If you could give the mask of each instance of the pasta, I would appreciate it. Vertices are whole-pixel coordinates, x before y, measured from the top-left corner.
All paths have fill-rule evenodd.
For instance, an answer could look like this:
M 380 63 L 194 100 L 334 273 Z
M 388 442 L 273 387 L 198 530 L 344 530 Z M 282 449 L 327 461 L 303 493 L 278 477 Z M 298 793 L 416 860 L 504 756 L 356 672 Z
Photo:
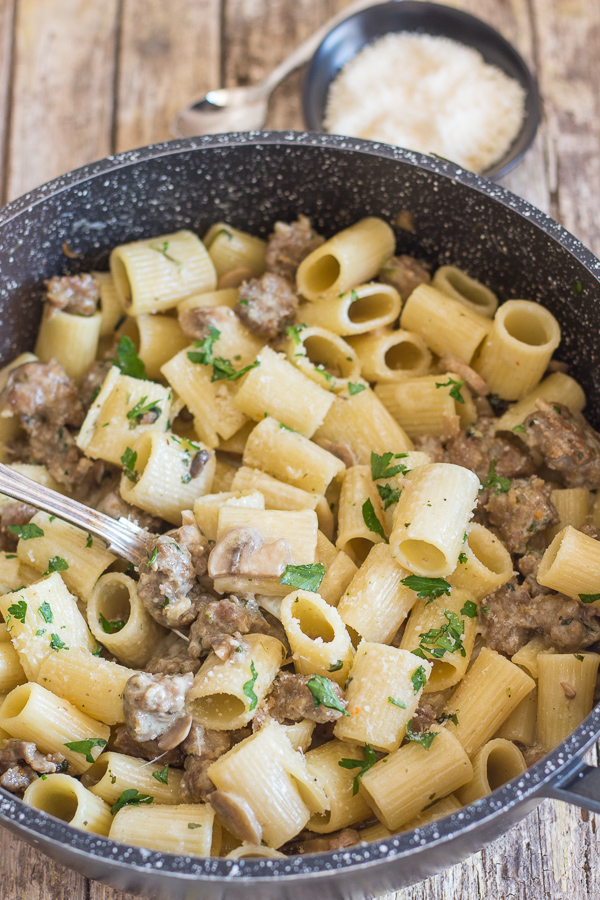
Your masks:
M 0 370 L 0 456 L 18 472 L 153 533 L 148 558 L 134 569 L 81 530 L 0 496 L 0 784 L 42 811 L 105 837 L 165 852 L 238 858 L 305 853 L 380 838 L 434 821 L 493 791 L 563 740 L 591 710 L 600 659 L 593 646 L 600 638 L 600 439 L 580 415 L 586 399 L 575 378 L 548 368 L 561 333 L 552 315 L 539 303 L 502 297 L 455 265 L 433 271 L 406 256 L 394 257 L 394 231 L 382 218 L 368 217 L 325 240 L 303 215 L 295 223 L 278 223 L 268 241 L 220 221 L 201 238 L 190 231 L 147 237 L 111 250 L 111 271 L 49 279 L 36 354 L 23 354 Z M 406 266 L 411 290 L 399 275 Z

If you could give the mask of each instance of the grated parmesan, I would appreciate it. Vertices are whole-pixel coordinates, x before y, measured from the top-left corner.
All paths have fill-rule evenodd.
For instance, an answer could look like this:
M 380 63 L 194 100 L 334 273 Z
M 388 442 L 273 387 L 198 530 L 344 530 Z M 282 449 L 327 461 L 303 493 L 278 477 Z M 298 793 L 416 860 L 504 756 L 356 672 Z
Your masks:
M 331 85 L 327 101 L 325 127 L 328 132 L 379 141 L 426 153 L 435 153 L 475 172 L 484 172 L 505 155 L 520 130 L 524 118 L 525 92 L 519 83 L 494 66 L 487 64 L 478 51 L 447 38 L 415 33 L 389 33 L 363 49 L 344 67 Z

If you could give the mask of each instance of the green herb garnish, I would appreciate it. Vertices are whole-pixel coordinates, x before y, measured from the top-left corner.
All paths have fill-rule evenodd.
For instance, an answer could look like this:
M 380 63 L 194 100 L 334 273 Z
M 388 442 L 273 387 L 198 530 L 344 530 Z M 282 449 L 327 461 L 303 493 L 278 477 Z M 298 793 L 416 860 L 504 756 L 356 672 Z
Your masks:
M 327 678 L 317 675 L 313 675 L 306 685 L 313 696 L 315 709 L 320 705 L 336 710 L 349 717 L 349 714 L 334 691 L 332 682 Z
M 429 732 L 419 733 L 412 731 L 412 718 L 408 723 L 406 729 L 405 738 L 409 741 L 421 744 L 426 751 L 430 748 L 433 741 L 439 732 Z
M 400 488 L 393 488 L 387 484 L 380 485 L 376 485 L 380 497 L 383 503 L 384 510 L 387 510 L 389 507 L 398 502 L 401 494 Z
M 379 535 L 383 540 L 387 542 L 382 524 L 376 514 L 371 500 L 367 499 L 363 504 L 362 509 L 363 519 L 367 527 L 370 531 Z
M 30 523 L 23 525 L 9 524 L 9 531 L 25 541 L 31 539 L 42 537 L 44 536 L 44 531 L 39 526 L 34 523 Z
M 496 461 L 492 460 L 487 478 L 483 483 L 482 489 L 489 488 L 494 489 L 495 494 L 498 495 L 509 491 L 511 484 L 510 479 L 496 475 Z
M 585 593 L 578 594 L 580 600 L 585 604 L 589 604 L 594 602 L 600 600 L 600 593 L 593 593 L 589 594 Z
M 418 599 L 427 599 L 428 604 L 443 595 L 450 595 L 452 589 L 450 584 L 443 578 L 437 578 L 415 575 L 409 575 L 400 582 L 410 589 L 416 592 Z
M 60 639 L 58 635 L 51 633 L 50 648 L 58 652 L 61 649 L 69 649 L 64 642 Z
M 420 634 L 420 646 L 412 652 L 423 658 L 428 658 L 424 655 L 427 653 L 434 658 L 440 659 L 447 653 L 459 652 L 461 656 L 466 657 L 466 652 L 462 644 L 464 633 L 464 621 L 460 620 L 454 612 L 445 609 L 444 614 L 448 622 L 437 628 L 431 628 L 428 632 Z
M 137 462 L 137 451 L 133 451 L 130 447 L 126 447 L 125 451 L 121 457 L 121 462 L 125 468 L 123 473 L 131 482 L 136 483 L 138 478 L 138 474 L 135 468 L 136 460 Z
M 463 606 L 460 611 L 461 615 L 464 615 L 470 618 L 476 618 L 478 613 L 477 604 L 471 600 L 467 600 Z
M 156 413 L 156 417 L 160 416 L 161 411 L 158 405 L 158 400 L 151 401 L 146 404 L 147 396 L 143 396 L 135 405 L 132 409 L 127 412 L 126 417 L 130 422 L 129 428 L 132 429 L 139 425 L 142 417 L 147 413 Z
M 219 339 L 221 332 L 212 325 L 208 327 L 208 335 L 201 341 L 194 343 L 195 350 L 187 352 L 187 357 L 191 362 L 196 364 L 211 365 L 213 360 L 212 352 L 214 343 Z
M 249 711 L 252 711 L 257 705 L 258 699 L 253 689 L 258 677 L 257 671 L 252 660 L 250 662 L 251 678 L 242 685 L 243 692 L 250 701 Z
M 353 796 L 357 794 L 359 789 L 359 780 L 368 770 L 374 766 L 377 761 L 377 757 L 375 752 L 372 748 L 370 744 L 365 744 L 364 753 L 365 751 L 365 760 L 361 760 L 348 758 L 343 758 L 339 760 L 338 765 L 343 768 L 348 769 L 361 768 L 353 780 Z
M 55 556 L 48 560 L 48 569 L 42 574 L 47 575 L 59 571 L 65 571 L 69 569 L 69 565 L 65 559 L 59 556 Z
M 413 685 L 414 692 L 417 693 L 423 688 L 427 681 L 427 672 L 423 666 L 419 666 L 413 673 L 411 676 L 411 681 Z
M 408 471 L 406 464 L 399 464 L 394 466 L 390 466 L 391 459 L 395 459 L 406 458 L 408 454 L 404 453 L 398 454 L 394 454 L 390 452 L 385 453 L 381 456 L 371 451 L 371 475 L 373 481 L 383 478 L 390 478 L 399 473 L 404 474 Z
M 287 565 L 280 579 L 280 584 L 289 585 L 295 588 L 313 592 L 317 592 L 326 573 L 326 568 L 322 563 L 293 566 L 295 565 Z
M 348 392 L 350 396 L 353 396 L 360 393 L 366 389 L 366 385 L 360 383 L 356 383 L 348 382 Z
M 143 380 L 148 380 L 146 375 L 145 366 L 135 350 L 135 346 L 129 336 L 123 335 L 119 343 L 116 347 L 116 352 L 117 358 L 112 360 L 123 374 L 132 377 Z
M 126 624 L 124 620 L 107 620 L 101 612 L 99 615 L 99 622 L 101 626 L 103 631 L 108 634 L 118 633 Z
M 388 703 L 389 703 L 404 710 L 408 709 L 407 708 L 406 704 L 402 701 L 400 701 L 390 696 L 388 698 Z
M 13 604 L 8 608 L 8 612 L 11 616 L 20 621 L 24 624 L 27 611 L 27 602 L 21 598 L 17 603 Z
M 123 807 L 129 805 L 139 806 L 141 804 L 148 804 L 153 802 L 154 797 L 146 794 L 139 793 L 137 789 L 131 788 L 124 791 L 116 802 L 111 808 L 111 814 L 114 815 Z
M 436 388 L 439 388 L 452 386 L 448 394 L 456 401 L 461 404 L 465 403 L 464 399 L 460 391 L 465 382 L 465 380 L 457 381 L 450 377 L 448 381 L 444 383 L 436 383 Z
M 79 741 L 69 742 L 64 744 L 68 749 L 85 756 L 86 761 L 93 764 L 95 760 L 91 752 L 92 748 L 97 747 L 104 748 L 107 744 L 107 740 L 100 738 L 91 738 Z
M 166 764 L 163 769 L 152 772 L 152 776 L 158 781 L 166 785 L 168 784 L 169 764 Z

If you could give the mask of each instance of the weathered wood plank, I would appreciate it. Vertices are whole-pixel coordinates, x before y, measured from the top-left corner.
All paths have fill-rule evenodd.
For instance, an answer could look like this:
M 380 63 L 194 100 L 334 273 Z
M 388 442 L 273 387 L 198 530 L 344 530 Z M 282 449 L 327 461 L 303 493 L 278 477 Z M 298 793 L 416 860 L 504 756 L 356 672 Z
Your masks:
M 7 137 L 10 124 L 10 107 L 11 83 L 13 56 L 14 12 L 15 0 L 4 0 L 0 4 L 0 203 L 6 202 Z
M 11 132 L 9 142 L 7 195 L 10 199 L 57 175 L 110 153 L 113 100 L 114 63 L 118 0 L 103 0 L 102 4 L 91 0 L 19 0 L 16 19 Z
M 120 151 L 171 138 L 170 123 L 176 112 L 189 101 L 220 84 L 220 5 L 219 0 L 135 0 L 124 0 L 119 54 L 116 129 L 116 150 Z
M 3 900 L 76 900 L 85 900 L 87 893 L 87 879 L 56 863 L 39 851 L 32 848 L 3 828 L 1 834 L 0 867 L 0 895 Z M 111 898 L 111 900 L 121 900 L 121 898 Z

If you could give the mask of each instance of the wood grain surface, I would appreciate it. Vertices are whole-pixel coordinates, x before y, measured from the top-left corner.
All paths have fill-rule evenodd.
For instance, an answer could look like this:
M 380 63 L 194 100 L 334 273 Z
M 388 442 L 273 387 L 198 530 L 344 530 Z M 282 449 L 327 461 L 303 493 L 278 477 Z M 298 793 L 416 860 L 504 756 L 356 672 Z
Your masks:
M 114 152 L 169 138 L 169 122 L 178 108 L 211 87 L 249 83 L 262 77 L 297 44 L 346 3 L 340 0 L 0 0 L 0 199 L 7 201 L 64 172 Z M 600 253 L 600 20 L 599 0 L 452 0 L 452 4 L 475 13 L 492 24 L 519 48 L 538 76 L 544 104 L 544 121 L 534 145 L 521 165 L 504 179 L 504 185 L 558 219 L 596 253 Z M 600 897 L 600 856 L 594 816 L 556 802 L 546 801 L 515 829 L 464 863 L 418 885 L 384 897 L 389 900 L 575 900 Z M 0 900 L 130 900 L 131 896 L 92 882 L 58 865 L 7 832 L 0 831 Z M 277 128 L 302 128 L 299 94 L 302 73 L 295 74 L 279 87 L 272 98 L 267 126 Z

